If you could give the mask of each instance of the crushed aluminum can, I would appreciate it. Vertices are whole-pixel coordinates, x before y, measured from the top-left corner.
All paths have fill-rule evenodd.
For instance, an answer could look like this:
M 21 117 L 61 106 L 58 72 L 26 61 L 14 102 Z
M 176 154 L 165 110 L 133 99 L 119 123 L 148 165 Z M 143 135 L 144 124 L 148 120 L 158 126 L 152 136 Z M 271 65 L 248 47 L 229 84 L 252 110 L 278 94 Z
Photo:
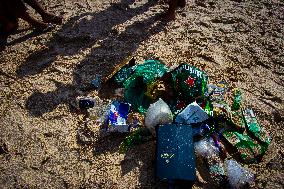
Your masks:
M 129 115 L 131 105 L 130 104 L 117 101 L 113 101 L 110 107 L 108 118 L 108 123 L 107 131 L 112 132 L 116 132 L 114 131 L 121 132 L 129 132 L 130 127 L 129 126 L 127 123 L 128 113 Z

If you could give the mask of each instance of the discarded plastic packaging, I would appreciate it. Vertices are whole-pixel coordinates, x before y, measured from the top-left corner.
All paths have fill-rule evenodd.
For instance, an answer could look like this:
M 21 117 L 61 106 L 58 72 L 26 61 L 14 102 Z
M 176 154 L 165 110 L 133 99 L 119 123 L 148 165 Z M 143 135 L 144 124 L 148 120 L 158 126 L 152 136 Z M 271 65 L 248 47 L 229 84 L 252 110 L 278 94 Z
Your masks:
M 217 85 L 213 84 L 208 84 L 208 87 L 207 96 L 209 96 L 211 101 L 220 102 L 218 101 L 223 101 L 225 100 L 225 96 L 227 91 L 227 83 L 225 82 L 219 82 Z
M 245 163 L 254 163 L 258 161 L 264 154 L 267 149 L 267 146 L 263 146 L 259 144 L 253 139 L 248 135 L 246 133 L 242 134 L 237 132 L 231 132 L 227 131 L 222 133 L 223 138 L 238 150 L 240 156 Z
M 136 145 L 143 144 L 145 142 L 150 141 L 148 140 L 152 138 L 152 136 L 148 129 L 144 128 L 139 128 L 133 132 L 123 140 L 122 144 L 120 146 L 120 152 L 123 153 L 124 153 L 135 146 Z
M 131 76 L 131 74 L 133 74 L 136 68 L 135 63 L 136 63 L 134 58 L 132 57 L 130 57 L 120 65 L 117 69 L 118 71 L 114 74 L 113 78 L 116 83 L 120 85 L 123 85 L 123 82 Z
M 264 128 L 261 128 L 257 121 L 256 117 L 253 112 L 253 110 L 249 109 L 245 109 L 243 112 L 244 117 L 246 125 L 248 129 L 248 130 L 253 136 L 255 138 L 263 143 L 263 145 L 267 146 L 269 145 L 271 141 L 271 137 L 269 135 L 265 130 Z
M 158 100 L 158 101 L 150 105 L 150 106 L 147 111 L 145 118 L 145 126 L 149 129 L 152 134 L 155 134 L 155 127 L 158 125 L 170 123 L 174 122 L 173 121 L 173 116 L 171 111 L 168 105 L 161 99 Z
M 108 78 L 107 76 L 104 81 L 109 81 L 111 80 L 115 82 L 119 81 L 118 82 L 117 84 L 122 85 L 126 78 L 122 77 L 119 77 L 120 73 L 119 75 L 120 70 L 124 70 L 125 68 L 129 68 L 135 65 L 136 63 L 136 62 L 133 56 L 131 55 L 130 55 L 127 57 L 122 61 L 117 64 L 114 68 L 113 72 L 109 75 L 108 74 Z M 123 79 L 121 80 L 117 80 L 117 78 Z
M 189 124 L 202 122 L 208 119 L 209 117 L 207 113 L 195 102 L 194 102 L 190 104 L 189 104 L 182 112 L 178 114 L 175 120 L 176 123 L 185 124 Z
M 91 108 L 95 106 L 95 100 L 93 98 L 87 97 L 78 97 L 77 99 L 79 108 L 82 109 L 87 109 Z
M 226 168 L 227 172 L 227 176 L 229 181 L 230 187 L 234 189 L 247 188 L 248 188 L 248 186 L 246 186 L 254 181 L 254 176 L 252 173 L 245 169 L 239 164 L 236 161 L 232 160 L 226 160 L 225 163 Z
M 213 107 L 213 115 L 214 117 L 223 116 L 228 118 L 231 117 L 231 110 L 229 106 L 226 102 L 222 101 L 218 101 L 220 102 L 214 102 L 212 103 Z
M 213 108 L 212 104 L 208 101 L 203 102 L 205 103 L 205 104 L 204 108 L 203 108 L 206 113 L 211 116 L 213 116 L 214 115 Z
M 124 97 L 125 101 L 131 104 L 134 111 L 138 111 L 142 113 L 145 113 L 151 103 L 153 99 L 150 98 L 145 94 L 147 90 L 147 86 L 149 85 L 157 79 L 162 77 L 168 70 L 168 68 L 157 60 L 147 60 L 142 64 L 138 64 L 133 74 L 130 75 L 123 83 L 123 85 L 125 89 L 124 93 Z
M 119 102 L 117 101 L 113 101 L 110 107 L 108 118 L 109 124 L 107 130 L 111 132 L 115 131 L 122 132 L 129 132 L 129 126 L 126 121 L 127 121 L 128 116 L 130 109 L 130 104 L 126 103 Z
M 193 132 L 194 139 L 195 138 L 201 138 L 205 136 L 210 132 L 210 127 L 206 124 L 204 123 L 200 125 L 200 126 L 192 128 Z
M 200 157 L 208 157 L 215 156 L 219 153 L 218 148 L 216 148 L 212 142 L 210 142 L 208 138 L 204 138 L 206 139 L 203 139 L 199 141 L 194 143 L 194 147 L 196 155 Z

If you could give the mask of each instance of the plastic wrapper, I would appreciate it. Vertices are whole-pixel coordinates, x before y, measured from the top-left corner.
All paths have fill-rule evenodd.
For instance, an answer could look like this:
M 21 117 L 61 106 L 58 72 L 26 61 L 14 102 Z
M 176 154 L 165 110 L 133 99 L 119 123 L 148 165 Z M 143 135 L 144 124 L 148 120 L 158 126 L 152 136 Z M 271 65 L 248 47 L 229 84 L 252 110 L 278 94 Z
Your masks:
M 264 154 L 267 149 L 267 146 L 263 146 L 253 139 L 248 135 L 246 133 L 242 134 L 237 132 L 233 132 L 227 131 L 225 132 L 223 132 L 222 135 L 226 141 L 236 148 L 240 155 L 240 156 L 245 163 L 254 163 L 259 161 L 259 160 Z
M 125 101 L 131 104 L 134 111 L 138 111 L 142 113 L 146 112 L 153 99 L 145 94 L 147 90 L 147 86 L 152 84 L 152 83 L 156 81 L 156 79 L 161 78 L 168 70 L 168 68 L 157 60 L 148 60 L 141 64 L 137 65 L 136 69 L 135 70 L 123 83 L 124 89 L 125 87 L 124 95 Z
M 208 77 L 206 73 L 195 67 L 187 64 L 180 64 L 176 69 L 171 72 L 173 77 L 174 84 L 174 88 L 179 99 L 182 100 L 188 101 L 192 101 L 196 98 L 204 95 L 207 89 L 207 85 Z
M 232 160 L 226 160 L 225 163 L 226 168 L 227 172 L 227 175 L 230 186 L 230 188 L 237 189 L 245 188 L 249 188 L 248 185 L 254 181 L 254 174 L 245 169 L 239 164 L 236 161 Z
M 218 101 L 220 102 L 214 102 L 212 103 L 213 109 L 213 116 L 216 117 L 220 116 L 227 117 L 229 117 L 227 118 L 231 117 L 231 110 L 229 106 L 226 102 L 222 101 Z
M 211 101 L 206 101 L 203 103 L 205 103 L 204 107 L 202 107 L 206 113 L 210 116 L 213 116 L 214 115 L 213 106 L 210 102 Z
M 128 64 L 124 66 L 114 75 L 114 80 L 117 84 L 122 85 L 125 80 L 127 79 L 134 73 L 137 66 L 134 65 L 132 66 Z
M 112 80 L 112 81 L 121 86 L 122 86 L 124 81 L 132 74 L 135 69 L 135 65 L 136 63 L 134 58 L 130 55 L 121 62 L 115 66 L 115 67 L 112 73 L 107 77 L 106 77 L 104 81 Z
M 225 99 L 226 94 L 227 90 L 227 83 L 225 82 L 219 82 L 219 83 L 215 85 L 216 84 L 209 84 L 208 87 L 207 96 L 209 96 L 211 101 L 219 102 L 220 101 L 224 101 Z
M 152 134 L 155 134 L 155 127 L 158 125 L 170 123 L 174 122 L 173 121 L 173 116 L 171 111 L 168 105 L 161 99 L 158 100 L 158 101 L 150 105 L 149 109 L 147 111 L 145 118 L 145 126 L 149 129 Z
M 209 125 L 208 125 L 204 123 L 205 124 L 202 124 L 199 126 L 192 128 L 193 134 L 194 139 L 198 139 L 203 137 L 207 135 L 210 131 L 210 129 Z
M 178 114 L 175 120 L 176 123 L 185 124 L 189 124 L 202 122 L 208 119 L 209 117 L 207 113 L 195 102 L 194 102 L 190 104 L 189 104 L 182 112 Z
M 206 157 L 217 156 L 219 152 L 218 149 L 219 148 L 216 148 L 212 142 L 213 141 L 209 142 L 211 141 L 207 138 L 203 139 L 199 141 L 194 143 L 194 147 L 196 155 L 200 157 Z
M 252 110 L 250 109 L 245 109 L 243 112 L 244 117 L 246 125 L 248 129 L 248 130 L 252 136 L 261 142 L 262 144 L 263 145 L 268 147 L 271 141 L 271 138 L 264 128 L 261 128 L 257 121 L 257 120 Z

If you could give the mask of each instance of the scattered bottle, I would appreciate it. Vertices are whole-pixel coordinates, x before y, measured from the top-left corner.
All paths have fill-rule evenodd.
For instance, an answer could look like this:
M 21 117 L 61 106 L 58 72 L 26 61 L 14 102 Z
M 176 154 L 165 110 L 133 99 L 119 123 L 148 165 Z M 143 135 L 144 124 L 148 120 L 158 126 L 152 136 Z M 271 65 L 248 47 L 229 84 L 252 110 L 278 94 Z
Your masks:
M 241 105 L 242 98 L 240 89 L 236 88 L 234 91 L 234 98 L 232 106 L 232 110 L 239 110 Z

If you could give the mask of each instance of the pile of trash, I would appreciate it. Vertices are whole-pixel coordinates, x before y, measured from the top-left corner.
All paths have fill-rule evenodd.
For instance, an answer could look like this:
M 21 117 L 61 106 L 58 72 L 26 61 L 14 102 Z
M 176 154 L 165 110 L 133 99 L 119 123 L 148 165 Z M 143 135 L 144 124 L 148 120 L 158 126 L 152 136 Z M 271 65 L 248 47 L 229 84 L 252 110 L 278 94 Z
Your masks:
M 197 170 L 203 166 L 206 171 L 200 171 L 200 175 L 205 174 L 208 181 L 217 187 L 225 184 L 232 188 L 242 188 L 253 181 L 254 175 L 240 165 L 237 161 L 243 163 L 256 163 L 260 161 L 265 153 L 271 141 L 271 136 L 260 126 L 252 109 L 246 108 L 242 102 L 242 89 L 230 87 L 228 83 L 224 81 L 214 84 L 208 84 L 209 78 L 205 72 L 193 66 L 186 64 L 182 64 L 171 70 L 158 60 L 147 60 L 142 64 L 135 64 L 135 60 L 131 59 L 129 63 L 125 65 L 115 72 L 109 80 L 118 86 L 117 90 L 120 94 L 120 98 L 113 100 L 105 107 L 106 111 L 102 113 L 104 118 L 102 122 L 106 132 L 130 132 L 121 145 L 121 151 L 125 152 L 135 145 L 140 144 L 146 141 L 145 139 L 151 135 L 158 138 L 158 127 L 162 127 L 170 124 L 192 128 L 186 131 L 190 135 L 192 135 L 192 157 L 194 157 Z M 79 107 L 84 108 L 91 112 L 96 107 L 94 100 L 87 98 L 83 98 L 79 100 Z M 98 78 L 91 82 L 98 88 L 101 86 Z

